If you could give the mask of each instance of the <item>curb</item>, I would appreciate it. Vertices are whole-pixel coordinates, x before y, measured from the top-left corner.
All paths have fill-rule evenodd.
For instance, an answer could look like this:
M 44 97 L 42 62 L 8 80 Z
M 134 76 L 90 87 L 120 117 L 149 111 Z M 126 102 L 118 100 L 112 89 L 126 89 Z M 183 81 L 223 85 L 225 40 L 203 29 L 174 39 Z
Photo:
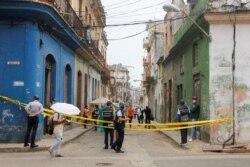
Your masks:
M 12 147 L 0 148 L 0 153 L 4 153 L 5 151 L 5 153 L 20 152 L 33 152 L 46 151 L 48 150 L 50 146 L 42 146 L 40 147 L 32 148 L 32 149 L 29 147 Z M 61 146 L 64 146 L 69 143 L 77 139 L 78 138 L 91 130 L 93 129 L 91 128 L 88 129 L 71 138 L 69 138 L 69 139 L 62 142 Z

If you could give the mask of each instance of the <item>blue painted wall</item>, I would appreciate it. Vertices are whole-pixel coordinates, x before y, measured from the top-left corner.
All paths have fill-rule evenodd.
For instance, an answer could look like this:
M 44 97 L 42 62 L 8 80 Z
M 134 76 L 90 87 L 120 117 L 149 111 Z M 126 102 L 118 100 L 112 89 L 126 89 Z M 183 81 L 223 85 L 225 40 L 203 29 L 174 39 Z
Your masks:
M 70 100 L 73 104 L 73 90 L 74 80 L 73 76 L 74 68 L 74 52 L 50 34 L 39 29 L 36 23 L 26 22 L 14 24 L 10 24 L 10 22 L 1 21 L 0 24 L 0 95 L 6 96 L 22 101 L 20 102 L 28 103 L 31 99 L 33 95 L 40 95 L 40 101 L 44 104 L 43 98 L 44 100 L 45 66 L 46 55 L 52 55 L 56 61 L 55 96 L 58 101 L 64 101 L 64 78 L 65 68 L 68 63 L 72 70 L 70 90 L 71 94 Z M 26 112 L 17 106 L 10 103 L 4 102 L 1 99 L 0 104 L 0 142 L 23 142 L 27 124 Z M 41 139 L 43 136 L 43 116 L 39 116 L 39 127 L 37 135 L 37 139 Z M 40 45 L 40 40 L 41 38 L 44 44 Z

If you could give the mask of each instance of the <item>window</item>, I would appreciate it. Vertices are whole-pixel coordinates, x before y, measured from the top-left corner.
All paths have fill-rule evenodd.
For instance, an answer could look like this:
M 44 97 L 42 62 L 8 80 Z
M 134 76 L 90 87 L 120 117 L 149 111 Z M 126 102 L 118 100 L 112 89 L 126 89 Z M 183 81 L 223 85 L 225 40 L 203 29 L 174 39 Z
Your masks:
M 180 61 L 180 74 L 183 75 L 184 73 L 184 55 L 182 55 Z
M 180 100 L 183 99 L 183 85 L 181 84 L 177 86 L 177 102 L 179 105 Z
M 195 43 L 193 45 L 193 67 L 197 66 L 198 64 L 198 45 L 199 44 Z

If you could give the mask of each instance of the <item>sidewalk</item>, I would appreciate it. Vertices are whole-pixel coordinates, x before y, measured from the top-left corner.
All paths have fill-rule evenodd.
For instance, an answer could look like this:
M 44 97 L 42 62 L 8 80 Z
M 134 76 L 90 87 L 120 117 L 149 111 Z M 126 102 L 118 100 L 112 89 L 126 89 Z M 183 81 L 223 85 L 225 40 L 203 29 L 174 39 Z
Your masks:
M 209 144 L 197 139 L 191 142 L 188 141 L 187 144 L 181 145 L 180 146 L 181 138 L 179 129 L 178 131 L 177 131 L 161 131 L 161 133 L 163 133 L 165 135 L 177 145 L 180 147 L 184 148 L 182 149 L 187 149 L 191 151 L 196 151 L 198 152 L 203 150 L 203 147 L 207 146 Z M 188 140 L 192 137 L 188 136 Z
M 31 147 L 25 147 L 24 148 L 23 143 L 0 143 L 0 152 L 24 152 L 37 151 L 41 151 L 48 150 L 49 147 L 55 143 L 55 139 L 54 135 L 50 135 L 46 136 L 35 143 L 39 145 L 39 147 L 31 149 L 29 148 Z M 69 129 L 65 131 L 64 132 L 62 145 L 64 145 L 68 143 L 82 135 L 87 132 L 91 130 L 93 128 L 84 129 L 84 127 L 83 126 L 80 126 Z

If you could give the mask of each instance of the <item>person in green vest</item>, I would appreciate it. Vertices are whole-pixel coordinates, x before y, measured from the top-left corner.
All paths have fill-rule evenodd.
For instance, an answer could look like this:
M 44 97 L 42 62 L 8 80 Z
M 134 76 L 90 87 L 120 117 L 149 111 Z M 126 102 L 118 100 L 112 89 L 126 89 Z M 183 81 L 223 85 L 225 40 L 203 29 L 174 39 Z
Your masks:
M 192 105 L 190 107 L 190 113 L 191 121 L 193 122 L 198 120 L 200 115 L 200 106 L 197 101 L 197 96 L 193 96 L 192 99 Z M 197 134 L 196 135 L 197 131 L 196 127 L 192 127 L 194 128 L 191 128 L 191 139 L 188 140 L 191 141 L 196 140 Z
M 98 110 L 99 112 L 99 120 L 103 120 L 103 106 L 101 105 Z M 104 122 L 99 122 L 99 130 L 100 132 L 104 132 L 103 123 Z

